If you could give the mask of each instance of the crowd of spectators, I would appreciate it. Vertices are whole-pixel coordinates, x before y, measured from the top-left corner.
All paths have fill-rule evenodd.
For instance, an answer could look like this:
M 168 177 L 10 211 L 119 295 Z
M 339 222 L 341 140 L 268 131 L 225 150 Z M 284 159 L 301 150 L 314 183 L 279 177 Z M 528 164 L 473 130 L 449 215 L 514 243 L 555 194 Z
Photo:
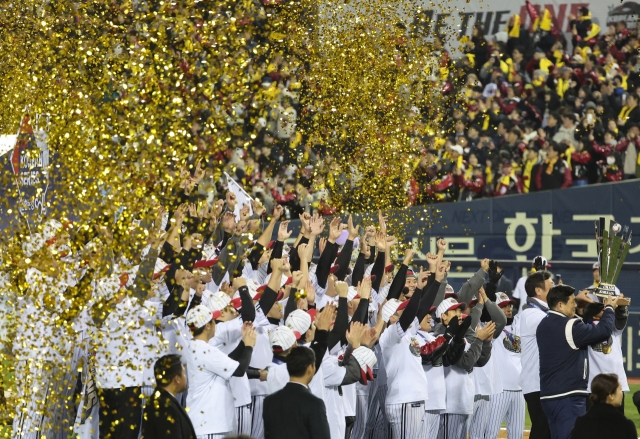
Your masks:
M 524 17 L 511 16 L 505 31 L 486 37 L 480 24 L 473 27 L 472 38 L 462 38 L 464 56 L 454 60 L 444 46 L 437 52 L 448 75 L 442 82 L 442 93 L 458 97 L 449 114 L 440 114 L 442 132 L 435 136 L 415 134 L 416 156 L 412 177 L 406 182 L 407 204 L 470 200 L 482 197 L 517 194 L 640 177 L 640 110 L 639 106 L 640 66 L 637 55 L 639 36 L 622 21 L 602 29 L 593 21 L 589 9 L 582 7 L 577 17 L 570 16 L 570 40 L 555 26 L 548 10 L 538 12 L 528 4 L 532 26 L 524 27 Z M 305 85 L 303 66 L 294 56 L 276 56 L 270 63 L 252 68 L 252 75 L 261 81 L 261 96 L 254 96 L 252 102 L 265 101 L 257 114 L 251 103 L 240 105 L 232 112 L 240 134 L 250 120 L 257 133 L 249 143 L 233 138 L 227 156 L 226 172 L 269 209 L 275 202 L 284 205 L 286 217 L 295 218 L 302 212 L 331 214 L 331 192 L 336 183 L 331 172 L 334 159 L 311 137 L 301 135 L 296 126 L 299 115 L 308 110 L 300 104 Z M 434 112 L 413 108 L 406 111 L 426 116 Z M 211 172 L 212 184 L 200 186 L 203 192 L 216 186 Z

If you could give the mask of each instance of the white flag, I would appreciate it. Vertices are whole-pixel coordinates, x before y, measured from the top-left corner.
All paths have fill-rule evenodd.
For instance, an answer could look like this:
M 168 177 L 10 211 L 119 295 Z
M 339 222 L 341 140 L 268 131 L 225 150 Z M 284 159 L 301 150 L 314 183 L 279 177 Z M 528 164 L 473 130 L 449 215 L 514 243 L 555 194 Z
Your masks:
M 235 207 L 234 213 L 236 217 L 236 221 L 240 221 L 240 212 L 241 208 L 245 205 L 249 205 L 250 215 L 254 214 L 253 213 L 251 203 L 252 199 L 240 185 L 234 180 L 225 172 L 225 175 L 227 179 L 227 184 L 228 190 L 232 192 L 236 197 L 237 203 Z

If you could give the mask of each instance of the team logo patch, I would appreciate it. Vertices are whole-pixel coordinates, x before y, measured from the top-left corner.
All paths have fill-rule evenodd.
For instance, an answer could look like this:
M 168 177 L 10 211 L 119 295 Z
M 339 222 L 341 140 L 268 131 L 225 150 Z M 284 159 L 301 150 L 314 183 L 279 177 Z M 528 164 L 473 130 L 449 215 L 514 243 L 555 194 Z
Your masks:
M 420 357 L 421 348 L 418 342 L 415 338 L 411 338 L 410 344 L 409 347 L 411 354 L 417 357 Z
M 521 353 L 521 342 L 520 337 L 505 330 L 504 329 L 505 337 L 503 340 L 503 344 L 506 350 L 516 353 Z
M 610 336 L 607 342 L 599 343 L 595 345 L 591 346 L 594 352 L 599 352 L 604 354 L 608 354 L 612 351 L 612 346 L 613 340 Z

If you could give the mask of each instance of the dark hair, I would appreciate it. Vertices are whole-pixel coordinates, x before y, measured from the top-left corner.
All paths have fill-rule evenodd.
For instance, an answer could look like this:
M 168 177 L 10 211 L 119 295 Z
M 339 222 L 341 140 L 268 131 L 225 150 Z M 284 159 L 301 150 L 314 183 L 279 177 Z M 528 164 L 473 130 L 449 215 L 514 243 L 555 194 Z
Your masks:
M 549 144 L 549 148 L 552 149 L 561 155 L 565 152 L 566 148 L 561 144 L 554 141 L 550 141 Z
M 536 293 L 535 289 L 538 288 L 544 289 L 545 285 L 545 281 L 551 277 L 551 273 L 544 271 L 536 272 L 529 275 L 525 282 L 525 290 L 528 297 L 535 297 Z
M 170 384 L 174 377 L 182 375 L 183 369 L 180 355 L 170 354 L 162 357 L 157 360 L 154 365 L 154 375 L 156 380 L 156 384 L 161 387 L 164 387 Z
M 195 328 L 191 329 L 192 336 L 195 337 L 203 333 L 206 326 L 206 323 L 205 325 L 199 328 Z
M 287 358 L 286 364 L 288 373 L 292 377 L 300 377 L 304 376 L 309 365 L 315 364 L 315 352 L 309 348 L 301 346 L 299 346 L 292 349 Z
M 591 381 L 591 394 L 589 398 L 593 403 L 606 402 L 607 397 L 615 392 L 619 384 L 618 376 L 615 374 L 599 374 Z
M 567 285 L 558 285 L 551 288 L 547 296 L 547 302 L 549 309 L 554 309 L 559 302 L 564 304 L 568 303 L 570 297 L 574 295 L 575 289 Z

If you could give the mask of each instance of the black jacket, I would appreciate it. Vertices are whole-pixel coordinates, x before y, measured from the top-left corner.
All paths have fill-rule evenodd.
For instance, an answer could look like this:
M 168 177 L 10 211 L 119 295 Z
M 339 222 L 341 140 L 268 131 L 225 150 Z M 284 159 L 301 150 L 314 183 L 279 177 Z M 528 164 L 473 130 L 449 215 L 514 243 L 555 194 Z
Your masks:
M 196 439 L 196 434 L 190 419 L 185 411 L 174 397 L 169 392 L 157 387 L 147 404 L 144 410 L 142 425 L 142 439 L 163 439 L 167 438 L 176 439 Z
M 299 384 L 289 382 L 283 389 L 265 398 L 263 412 L 265 439 L 331 439 L 324 401 L 312 394 L 309 389 Z
M 597 403 L 584 416 L 578 417 L 571 435 L 571 439 L 636 439 L 637 435 L 634 423 L 628 419 L 617 409 L 610 405 L 605 403 Z

